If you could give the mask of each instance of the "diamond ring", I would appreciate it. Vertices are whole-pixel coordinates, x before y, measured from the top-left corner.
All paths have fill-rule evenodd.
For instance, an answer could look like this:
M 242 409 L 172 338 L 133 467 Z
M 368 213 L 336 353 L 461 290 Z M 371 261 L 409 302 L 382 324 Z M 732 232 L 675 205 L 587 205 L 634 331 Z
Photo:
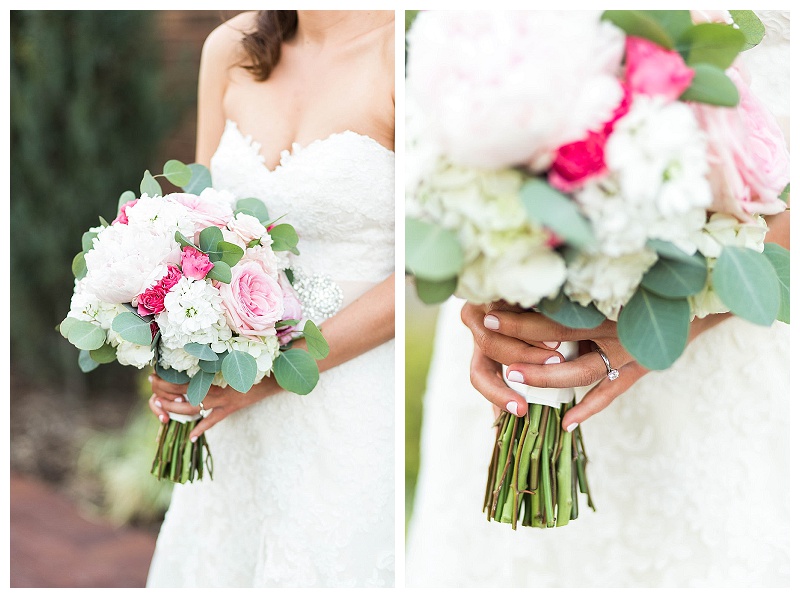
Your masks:
M 211 414 L 213 412 L 213 408 L 207 409 L 205 409 L 203 403 L 201 402 L 199 403 L 199 407 L 200 409 L 199 414 L 204 418 Z
M 599 347 L 595 347 L 594 351 L 595 350 L 601 357 L 607 370 L 607 378 L 611 381 L 616 380 L 619 376 L 619 371 L 611 367 L 608 357 L 605 354 Z

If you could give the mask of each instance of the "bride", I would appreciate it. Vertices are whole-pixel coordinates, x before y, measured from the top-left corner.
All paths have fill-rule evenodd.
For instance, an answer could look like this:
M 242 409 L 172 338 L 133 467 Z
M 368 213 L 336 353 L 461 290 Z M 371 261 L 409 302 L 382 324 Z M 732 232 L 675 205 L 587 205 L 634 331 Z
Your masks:
M 199 423 L 194 434 L 207 433 L 214 460 L 214 479 L 176 487 L 160 533 L 148 580 L 148 586 L 392 586 L 394 582 L 394 459 L 393 455 L 394 271 L 394 16 L 392 11 L 262 11 L 242 13 L 214 30 L 205 43 L 200 66 L 197 161 L 210 167 L 215 187 L 231 191 L 235 196 L 262 198 L 274 218 L 285 214 L 300 235 L 300 255 L 292 265 L 311 286 L 340 286 L 345 300 L 337 314 L 321 311 L 315 317 L 331 347 L 329 357 L 320 362 L 321 378 L 314 392 L 304 397 L 282 391 L 271 377 L 244 393 L 213 387 L 203 404 L 211 413 Z M 194 414 L 199 411 L 181 398 L 187 389 L 152 376 L 151 410 L 164 422 L 168 412 Z M 323 297 L 312 296 L 306 308 L 320 307 Z
M 621 371 L 618 381 L 603 380 L 563 421 L 564 428 L 581 422 L 589 460 L 588 477 L 597 511 L 592 513 L 581 499 L 581 516 L 564 528 L 511 530 L 511 526 L 487 521 L 481 510 L 488 461 L 494 438 L 491 407 L 470 384 L 469 377 L 497 409 L 513 410 L 518 398 L 493 373 L 496 363 L 517 363 L 555 341 L 567 340 L 567 331 L 543 323 L 539 315 L 493 311 L 451 300 L 441 310 L 425 400 L 418 489 L 409 531 L 406 569 L 408 586 L 564 586 L 568 587 L 787 586 L 789 581 L 788 326 L 778 323 L 766 329 L 732 317 L 717 316 L 698 321 L 684 355 L 669 370 L 647 373 L 626 355 L 608 324 L 604 338 L 595 338 Z M 776 115 L 788 134 L 788 12 L 760 12 L 768 34 L 759 46 L 743 54 L 755 90 Z M 584 384 L 604 378 L 607 369 L 599 356 L 583 357 L 584 370 L 573 364 L 517 367 L 529 384 Z M 788 211 L 771 220 L 768 240 L 788 246 Z M 526 352 L 518 339 L 542 348 Z

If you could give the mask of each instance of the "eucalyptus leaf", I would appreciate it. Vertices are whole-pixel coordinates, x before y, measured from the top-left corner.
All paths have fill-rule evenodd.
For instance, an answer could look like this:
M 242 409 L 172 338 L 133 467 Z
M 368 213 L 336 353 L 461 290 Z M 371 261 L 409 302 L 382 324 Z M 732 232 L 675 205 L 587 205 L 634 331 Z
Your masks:
M 100 348 L 90 351 L 90 355 L 93 360 L 101 364 L 110 363 L 116 360 L 116 354 L 117 356 L 116 348 L 106 342 Z
M 684 33 L 684 32 L 693 26 L 690 10 L 642 10 L 641 12 L 650 17 L 660 25 L 667 33 L 672 41 L 677 41 Z
M 204 360 L 200 359 L 198 363 L 200 369 L 208 373 L 215 374 L 221 370 L 222 364 L 222 360 L 218 359 L 213 361 Z
M 292 269 L 288 268 L 284 270 L 284 274 L 285 274 L 290 284 L 294 285 L 294 274 Z
M 788 183 L 779 196 L 779 200 L 780 199 L 786 203 L 788 203 L 790 196 L 790 183 L 789 185 Z
M 735 85 L 727 76 L 723 70 L 715 66 L 701 63 L 693 65 L 695 72 L 691 85 L 681 96 L 680 100 L 698 102 L 713 105 L 731 107 L 737 106 L 739 101 L 739 93 Z
M 750 10 L 730 10 L 729 12 L 735 23 L 744 36 L 745 40 L 743 51 L 753 48 L 761 42 L 765 35 L 766 31 L 764 25 L 755 13 Z
M 459 273 L 463 264 L 463 254 L 455 233 L 437 225 L 411 218 L 405 218 L 406 233 L 405 266 L 407 270 L 416 277 L 435 282 L 451 279 Z
M 180 231 L 176 231 L 174 237 L 179 244 L 182 250 L 185 246 L 189 246 L 197 248 L 195 244 L 184 236 Z
M 780 306 L 777 318 L 779 321 L 790 324 L 790 256 L 789 251 L 777 244 L 773 243 L 765 243 L 764 248 L 763 255 L 767 257 L 776 272 L 780 288 Z
M 146 194 L 150 197 L 162 196 L 162 190 L 160 185 L 147 169 L 140 184 L 140 192 L 142 195 Z
M 218 359 L 217 354 L 206 344 L 192 343 L 188 343 L 183 346 L 184 351 L 195 357 L 202 360 L 215 361 Z
M 216 226 L 210 226 L 205 228 L 200 232 L 199 239 L 199 244 L 200 250 L 207 253 L 216 251 L 218 242 L 223 241 L 223 235 L 221 230 Z
M 78 361 L 79 366 L 80 370 L 84 373 L 88 373 L 92 371 L 97 368 L 100 364 L 92 358 L 89 351 L 85 350 L 81 350 L 79 354 Z
M 573 200 L 556 190 L 541 179 L 534 178 L 527 181 L 522 187 L 520 194 L 520 198 L 529 218 L 536 223 L 550 229 L 567 243 L 575 247 L 584 248 L 592 246 L 595 242 L 591 227 L 587 219 L 581 214 L 577 205 Z
M 767 326 L 773 323 L 779 312 L 781 301 L 780 285 L 776 271 L 767 257 L 757 251 L 742 247 L 726 246 L 722 251 L 714 267 L 712 274 L 712 282 L 714 290 L 725 305 L 736 315 L 756 324 Z
M 667 299 L 640 287 L 626 305 L 621 310 L 617 325 L 618 336 L 625 349 L 644 367 L 654 370 L 662 370 L 671 366 L 681 355 L 688 340 L 691 311 L 688 299 Z
M 251 240 L 247 245 L 247 248 L 252 248 L 257 246 L 261 244 L 261 238 Z
M 217 280 L 225 284 L 230 284 L 232 277 L 231 269 L 229 265 L 223 261 L 218 261 L 214 263 L 214 267 L 207 273 L 206 277 L 210 279 Z
M 688 297 L 700 292 L 705 288 L 708 275 L 708 270 L 704 259 L 692 262 L 661 257 L 646 273 L 640 284 L 647 289 L 664 297 L 671 298 Z
M 212 181 L 210 171 L 204 165 L 194 163 L 187 166 L 191 172 L 191 177 L 188 183 L 183 186 L 183 190 L 187 193 L 198 195 L 205 189 L 212 186 Z
M 319 377 L 319 371 L 316 362 L 308 352 L 300 349 L 291 349 L 280 353 L 273 363 L 273 373 L 278 384 L 285 390 L 301 395 L 305 395 L 311 392 L 317 384 Z
M 189 382 L 186 396 L 190 404 L 194 406 L 198 406 L 206 396 L 216 375 L 206 372 L 201 369 L 193 376 Z
M 99 234 L 95 232 L 87 231 L 82 236 L 82 249 L 84 254 L 93 249 L 93 241 Z
M 74 324 L 81 321 L 76 318 L 70 317 L 66 317 L 60 324 L 58 328 L 59 331 L 64 338 L 68 338 L 69 331 Z
M 155 367 L 155 371 L 158 376 L 167 382 L 174 384 L 185 384 L 189 382 L 190 378 L 186 372 L 177 370 L 170 368 L 165 368 L 160 365 L 160 363 L 156 363 Z
M 87 266 L 85 260 L 84 253 L 80 252 L 73 258 L 72 265 L 72 272 L 74 276 L 78 281 L 85 277 L 88 272 Z
M 257 198 L 251 197 L 239 199 L 236 204 L 236 211 L 243 211 L 255 217 L 263 224 L 269 223 L 269 212 L 264 202 Z
M 239 392 L 244 393 L 250 390 L 253 385 L 258 372 L 258 368 L 255 358 L 247 352 L 233 350 L 222 361 L 221 371 L 223 376 L 229 385 Z
M 274 226 L 269 232 L 269 234 L 273 241 L 272 246 L 273 251 L 290 251 L 294 248 L 296 248 L 299 238 L 293 226 L 285 223 Z
M 172 159 L 166 162 L 164 166 L 163 173 L 165 177 L 169 182 L 177 187 L 183 188 L 184 186 L 188 185 L 192 177 L 192 171 L 190 168 L 180 161 Z
M 328 343 L 314 322 L 308 319 L 304 326 L 303 332 L 308 351 L 313 358 L 317 360 L 323 359 L 327 357 L 330 351 Z
M 656 252 L 659 256 L 692 264 L 702 265 L 706 264 L 705 258 L 697 251 L 693 254 L 689 254 L 670 242 L 657 239 L 651 239 L 647 241 L 647 246 Z
M 100 348 L 106 342 L 106 332 L 98 326 L 90 322 L 82 321 L 78 321 L 69 326 L 67 338 L 69 342 L 79 349 L 89 351 Z
M 106 220 L 101 216 L 98 217 L 101 226 L 106 227 L 110 226 L 110 225 L 107 220 Z
M 244 251 L 239 245 L 224 241 L 220 241 L 217 246 L 217 251 L 220 252 L 220 259 L 231 267 L 235 266 L 241 259 L 244 255 Z
M 134 344 L 141 345 L 150 345 L 152 340 L 152 331 L 149 323 L 134 313 L 129 311 L 118 314 L 112 322 L 112 329 L 116 332 L 125 340 Z
M 136 196 L 134 192 L 129 190 L 127 190 L 121 194 L 119 198 L 118 203 L 117 211 L 119 212 L 126 203 L 136 200 Z
M 600 19 L 610 21 L 629 35 L 647 39 L 667 49 L 672 49 L 674 45 L 673 41 L 666 29 L 650 14 L 646 11 L 640 10 L 606 10 Z
M 429 305 L 442 303 L 454 293 L 458 283 L 458 278 L 455 277 L 440 281 L 430 281 L 420 278 L 416 278 L 415 283 L 417 294 L 422 302 Z
M 553 299 L 546 298 L 539 302 L 537 306 L 540 312 L 550 319 L 569 328 L 584 329 L 589 329 L 597 327 L 605 320 L 605 316 L 591 303 L 585 306 L 571 300 L 562 292 Z
M 728 25 L 717 23 L 703 23 L 691 27 L 681 36 L 677 48 L 685 57 L 688 65 L 707 64 L 712 65 L 724 70 L 730 66 L 743 48 L 745 41 L 744 35 L 738 30 Z
M 286 319 L 288 320 L 282 320 L 278 321 L 275 325 L 276 329 L 278 329 L 289 326 L 294 326 L 298 324 L 300 320 L 294 319 Z

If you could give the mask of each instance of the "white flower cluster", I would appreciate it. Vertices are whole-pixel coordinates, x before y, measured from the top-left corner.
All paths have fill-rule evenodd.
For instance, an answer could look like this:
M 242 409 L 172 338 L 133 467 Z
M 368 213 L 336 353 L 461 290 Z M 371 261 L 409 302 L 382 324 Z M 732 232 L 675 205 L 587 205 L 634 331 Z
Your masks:
M 190 343 L 207 344 L 229 339 L 233 334 L 226 323 L 220 292 L 209 279 L 193 280 L 183 277 L 164 297 L 165 310 L 156 316 L 155 320 L 161 332 L 162 344 L 173 349 L 181 348 Z

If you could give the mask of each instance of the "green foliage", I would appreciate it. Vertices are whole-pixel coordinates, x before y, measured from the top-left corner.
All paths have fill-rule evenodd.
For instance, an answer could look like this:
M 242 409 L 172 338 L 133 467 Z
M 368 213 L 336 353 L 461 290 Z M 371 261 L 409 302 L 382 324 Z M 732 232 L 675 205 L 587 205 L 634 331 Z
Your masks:
M 206 188 L 211 187 L 212 182 L 209 170 L 204 165 L 194 163 L 187 165 L 191 172 L 191 176 L 190 181 L 182 188 L 185 192 L 198 195 Z
M 189 402 L 194 406 L 198 406 L 206 396 L 210 388 L 214 378 L 214 374 L 206 372 L 201 369 L 192 377 L 189 383 L 186 396 Z
M 684 55 L 688 65 L 707 64 L 712 65 L 724 70 L 730 66 L 745 44 L 745 37 L 740 31 L 728 25 L 717 23 L 703 23 L 690 28 L 682 35 L 679 41 L 679 47 Z
M 60 380 L 73 385 L 82 377 L 75 366 L 76 352 L 56 337 L 52 326 L 67 312 L 74 281 L 69 265 L 79 246 L 82 233 L 96 222 L 99 213 L 112 220 L 121 189 L 137 189 L 142 170 L 154 164 L 161 140 L 170 134 L 179 109 L 188 106 L 195 89 L 193 80 L 179 88 L 174 80 L 167 94 L 161 80 L 161 50 L 152 11 L 37 11 L 17 10 L 10 13 L 10 218 L 12 286 L 11 351 L 14 367 L 41 382 Z M 105 379 L 120 384 L 121 366 L 112 366 L 92 375 L 87 381 Z
M 186 384 L 190 381 L 190 377 L 185 372 L 163 367 L 157 362 L 155 365 L 155 371 L 158 376 L 169 383 L 176 384 Z
M 419 278 L 416 278 L 415 283 L 417 294 L 421 301 L 426 304 L 431 305 L 444 302 L 447 299 L 454 293 L 457 287 L 458 281 L 457 276 L 449 279 L 441 281 L 430 281 Z
M 120 335 L 126 341 L 139 345 L 149 345 L 152 340 L 152 332 L 149 323 L 144 320 L 135 313 L 129 311 L 118 314 L 112 322 L 112 329 Z
M 67 338 L 69 342 L 79 349 L 89 351 L 100 348 L 104 343 L 106 339 L 106 332 L 94 323 L 83 321 L 77 321 L 70 326 Z
M 146 170 L 140 183 L 140 193 L 143 195 L 147 195 L 150 197 L 163 196 L 162 190 L 160 185 L 148 170 Z
M 256 361 L 254 357 L 247 352 L 233 350 L 222 361 L 221 369 L 223 376 L 230 386 L 239 392 L 246 393 L 253 386 L 258 370 Z
M 244 249 L 235 244 L 224 241 L 220 241 L 217 246 L 217 251 L 220 252 L 221 260 L 231 267 L 235 266 L 241 259 L 244 255 Z
M 556 298 L 552 299 L 545 298 L 539 303 L 538 308 L 541 312 L 550 319 L 570 328 L 589 329 L 597 327 L 604 321 L 605 317 L 595 306 L 591 304 L 584 306 L 572 301 L 561 292 Z
M 172 159 L 166 162 L 163 169 L 163 175 L 170 183 L 178 187 L 183 187 L 191 182 L 192 170 L 181 161 Z
M 217 261 L 212 269 L 207 273 L 207 278 L 219 281 L 226 284 L 230 284 L 232 277 L 231 267 L 223 261 Z
M 273 227 L 269 233 L 270 236 L 273 242 L 272 247 L 273 251 L 296 251 L 299 238 L 293 226 L 289 224 L 281 224 Z
M 86 276 L 87 272 L 88 272 L 84 254 L 85 253 L 81 252 L 76 254 L 72 261 L 71 268 L 72 273 L 75 278 L 79 280 Z
M 183 346 L 183 348 L 189 354 L 202 360 L 212 361 L 216 361 L 218 357 L 216 353 L 207 344 L 189 343 Z
M 706 63 L 693 65 L 695 73 L 692 83 L 688 89 L 681 95 L 680 99 L 686 101 L 692 101 L 721 106 L 733 107 L 739 104 L 739 93 L 734 83 L 728 78 L 723 69 Z
M 740 247 L 726 246 L 722 251 L 715 265 L 712 275 L 712 283 L 714 289 L 724 304 L 736 315 L 756 324 L 767 326 L 773 323 L 777 316 L 781 305 L 780 285 L 777 274 L 768 257 L 754 250 Z
M 779 200 L 780 199 L 786 203 L 788 203 L 790 195 L 790 184 L 787 183 L 786 187 L 783 190 L 779 196 Z
M 463 254 L 455 233 L 437 225 L 411 218 L 406 218 L 406 232 L 405 269 L 416 277 L 435 282 L 451 279 L 460 272 L 463 262 Z
M 304 327 L 303 332 L 307 347 L 310 354 L 314 359 L 318 360 L 326 358 L 329 353 L 329 346 L 326 340 L 314 322 L 308 319 Z
M 790 262 L 789 251 L 778 244 L 772 243 L 765 243 L 763 255 L 767 257 L 776 272 L 780 288 L 780 306 L 777 318 L 778 320 L 786 323 L 790 323 Z
M 216 226 L 209 226 L 201 231 L 199 237 L 199 246 L 201 251 L 208 253 L 216 250 L 218 243 L 224 239 L 221 230 Z
M 417 10 L 405 10 L 405 30 L 408 31 L 411 26 L 417 15 L 421 11 Z
M 307 352 L 300 349 L 290 349 L 279 354 L 273 365 L 273 372 L 278 383 L 285 390 L 301 395 L 305 395 L 311 392 L 316 385 L 319 378 L 319 371 L 315 359 Z
M 80 350 L 78 361 L 79 369 L 84 373 L 88 373 L 92 371 L 97 368 L 100 364 L 92 358 L 90 351 L 84 350 Z
M 266 225 L 270 219 L 268 210 L 264 202 L 257 198 L 250 197 L 238 200 L 236 204 L 236 212 L 242 212 L 253 216 L 259 220 L 262 224 Z
M 674 49 L 674 40 L 660 21 L 658 12 L 679 12 L 677 11 L 656 11 L 634 10 L 608 10 L 603 13 L 602 19 L 610 21 L 629 35 L 647 39 L 667 49 Z M 670 19 L 671 23 L 676 19 Z M 688 15 L 688 11 L 683 11 Z
M 741 32 L 743 33 L 745 41 L 743 50 L 747 50 L 752 48 L 759 44 L 765 35 L 766 32 L 763 24 L 753 11 L 747 10 L 729 10 L 731 16 Z
M 520 192 L 520 198 L 530 219 L 539 225 L 547 227 L 567 243 L 578 248 L 584 248 L 593 245 L 595 241 L 590 224 L 580 212 L 576 202 L 561 193 L 542 180 L 534 178 L 527 181 L 523 186 Z
M 661 257 L 644 276 L 641 283 L 645 288 L 664 297 L 671 298 L 679 298 L 688 297 L 700 292 L 705 286 L 708 273 L 706 262 L 701 255 L 697 254 L 694 261 L 686 260 L 676 260 L 665 257 Z
M 136 195 L 133 191 L 127 190 L 120 195 L 118 202 L 117 211 L 119 212 L 123 205 L 138 198 L 136 196 Z

